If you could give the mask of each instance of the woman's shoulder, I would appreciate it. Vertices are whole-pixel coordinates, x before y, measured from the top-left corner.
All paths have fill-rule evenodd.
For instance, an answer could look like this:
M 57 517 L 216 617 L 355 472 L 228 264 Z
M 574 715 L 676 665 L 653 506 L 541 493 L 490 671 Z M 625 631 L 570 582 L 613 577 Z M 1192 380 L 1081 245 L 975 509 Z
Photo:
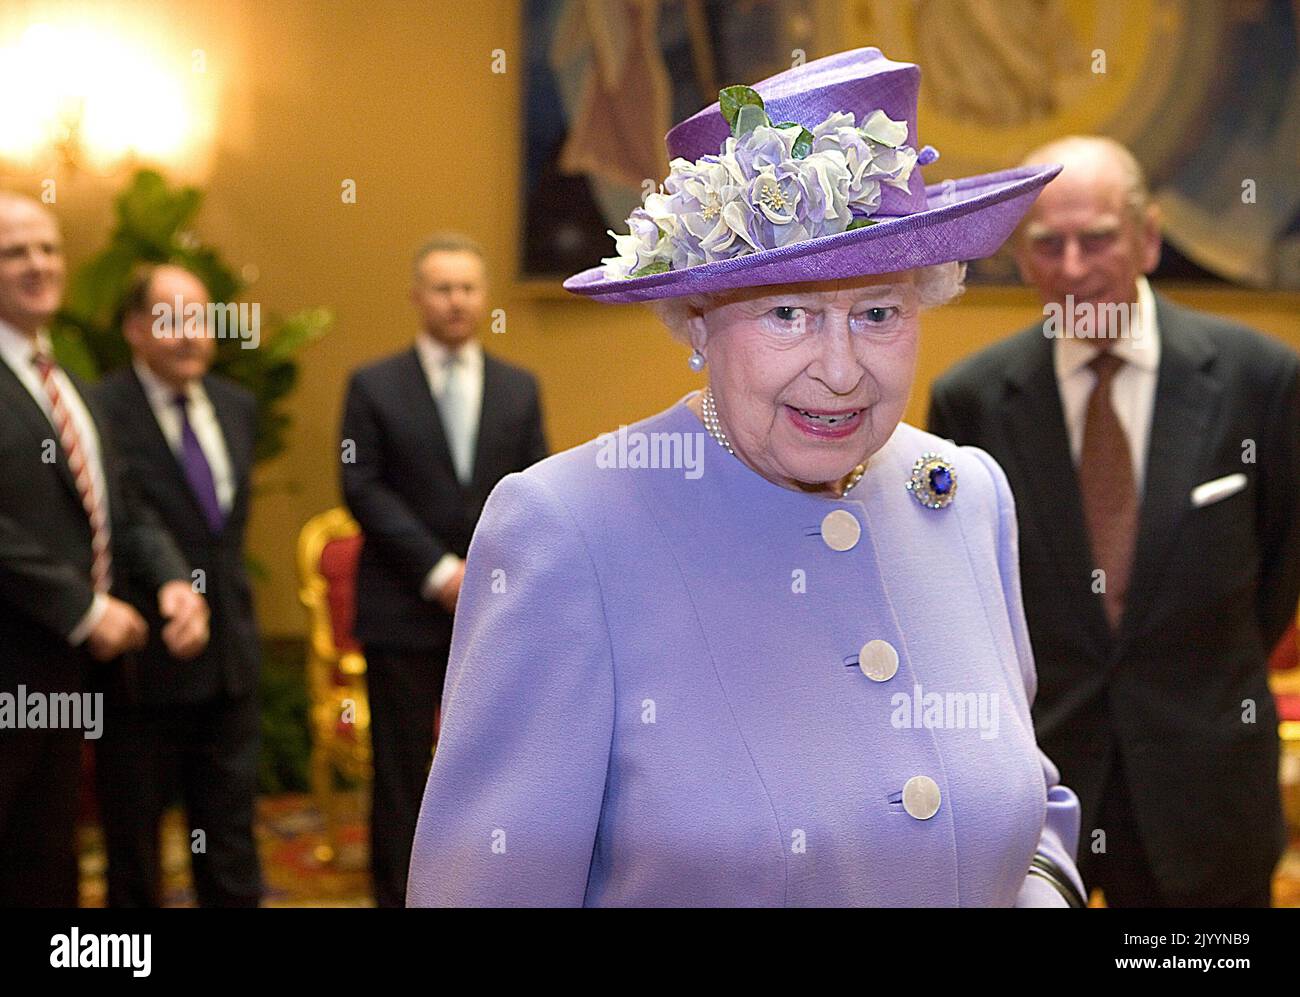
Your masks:
M 1014 498 L 1004 471 L 993 457 L 980 447 L 964 446 L 902 422 L 883 451 L 895 463 L 876 479 L 887 478 L 879 502 L 879 518 L 892 524 L 914 549 L 931 551 L 931 557 L 958 556 L 976 566 L 978 573 L 987 570 L 1003 571 L 1018 561 L 1018 524 Z M 935 466 L 930 460 L 936 456 L 950 467 L 954 491 L 948 504 L 935 508 L 918 501 L 912 482 L 928 479 Z
M 617 472 L 657 466 L 661 459 L 678 458 L 684 453 L 689 460 L 699 445 L 697 438 L 703 434 L 703 426 L 682 401 L 631 425 L 620 425 L 586 442 L 550 456 L 524 470 L 503 478 L 494 491 L 522 492 L 534 496 L 534 500 L 558 503 L 581 521 L 594 516 L 602 510 L 617 508 L 626 512 L 645 481 L 644 476 Z
M 952 466 L 960 489 L 962 504 L 968 507 L 974 504 L 987 505 L 993 509 L 1013 501 L 1008 481 L 1002 468 L 988 452 L 976 446 L 962 445 L 901 421 L 882 454 L 905 478 L 910 477 L 917 466 L 931 455 L 935 455 Z

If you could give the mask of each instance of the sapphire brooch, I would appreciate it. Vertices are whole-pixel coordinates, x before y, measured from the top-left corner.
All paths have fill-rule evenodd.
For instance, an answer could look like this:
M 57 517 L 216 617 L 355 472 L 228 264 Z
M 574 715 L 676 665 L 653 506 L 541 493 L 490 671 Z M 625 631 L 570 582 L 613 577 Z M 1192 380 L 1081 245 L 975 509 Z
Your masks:
M 957 477 L 954 467 L 935 452 L 926 452 L 913 465 L 911 475 L 906 484 L 907 489 L 920 504 L 928 508 L 937 509 L 944 508 L 952 502 L 957 490 Z

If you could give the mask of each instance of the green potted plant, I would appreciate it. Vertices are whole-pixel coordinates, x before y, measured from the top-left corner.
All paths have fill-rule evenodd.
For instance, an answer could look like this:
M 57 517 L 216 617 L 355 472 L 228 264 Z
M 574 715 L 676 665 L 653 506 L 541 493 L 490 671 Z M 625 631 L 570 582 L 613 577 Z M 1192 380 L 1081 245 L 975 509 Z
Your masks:
M 141 169 L 115 201 L 116 221 L 107 245 L 70 275 L 64 306 L 50 330 L 60 363 L 90 381 L 129 361 L 129 352 L 117 326 L 133 270 L 142 263 L 174 263 L 189 269 L 205 281 L 214 302 L 232 302 L 238 298 L 246 283 L 223 261 L 215 248 L 201 241 L 191 227 L 202 201 L 202 194 L 195 186 L 171 187 L 159 172 Z M 307 344 L 323 336 L 334 319 L 330 310 L 318 306 L 285 317 L 267 316 L 257 349 L 242 348 L 238 338 L 219 339 L 214 369 L 250 389 L 258 400 L 259 422 L 255 456 L 260 462 L 284 450 L 284 436 L 290 421 L 283 402 L 297 381 L 297 354 Z

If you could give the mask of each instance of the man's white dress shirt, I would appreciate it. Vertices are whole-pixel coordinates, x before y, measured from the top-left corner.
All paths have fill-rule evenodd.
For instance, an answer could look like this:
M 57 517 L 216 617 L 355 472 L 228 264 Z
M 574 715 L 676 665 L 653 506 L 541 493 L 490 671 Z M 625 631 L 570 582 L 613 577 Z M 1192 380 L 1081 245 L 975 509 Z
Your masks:
M 1115 356 L 1125 361 L 1111 382 L 1111 401 L 1128 441 L 1133 463 L 1135 485 L 1140 499 L 1143 493 L 1150 430 L 1156 393 L 1160 351 L 1160 340 L 1154 297 L 1146 278 L 1139 276 L 1136 326 L 1130 325 L 1129 336 L 1115 340 L 1111 349 Z M 1073 460 L 1077 469 L 1081 459 L 1087 404 L 1097 377 L 1087 364 L 1101 351 L 1092 340 L 1061 337 L 1055 340 L 1054 358 L 1055 372 Z
M 219 505 L 223 513 L 228 514 L 233 506 L 235 485 L 231 461 L 225 439 L 212 404 L 199 380 L 186 385 L 185 392 L 188 399 L 188 418 L 212 473 Z M 157 422 L 170 448 L 179 460 L 182 454 L 182 427 L 180 415 L 175 399 L 181 392 L 163 381 L 142 361 L 136 360 L 133 365 Z

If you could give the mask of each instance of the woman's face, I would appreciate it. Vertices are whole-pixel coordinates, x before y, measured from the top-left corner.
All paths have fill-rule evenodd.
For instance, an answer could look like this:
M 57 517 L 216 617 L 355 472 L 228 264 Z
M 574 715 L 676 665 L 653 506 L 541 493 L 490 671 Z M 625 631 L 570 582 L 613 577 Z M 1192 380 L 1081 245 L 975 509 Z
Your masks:
M 914 375 L 919 325 L 919 296 L 912 271 L 829 282 L 757 287 L 729 293 L 714 306 L 690 320 L 691 338 L 708 359 L 710 384 L 722 426 L 738 456 L 766 478 L 786 487 L 804 490 L 833 489 L 837 482 L 885 444 L 903 416 Z

